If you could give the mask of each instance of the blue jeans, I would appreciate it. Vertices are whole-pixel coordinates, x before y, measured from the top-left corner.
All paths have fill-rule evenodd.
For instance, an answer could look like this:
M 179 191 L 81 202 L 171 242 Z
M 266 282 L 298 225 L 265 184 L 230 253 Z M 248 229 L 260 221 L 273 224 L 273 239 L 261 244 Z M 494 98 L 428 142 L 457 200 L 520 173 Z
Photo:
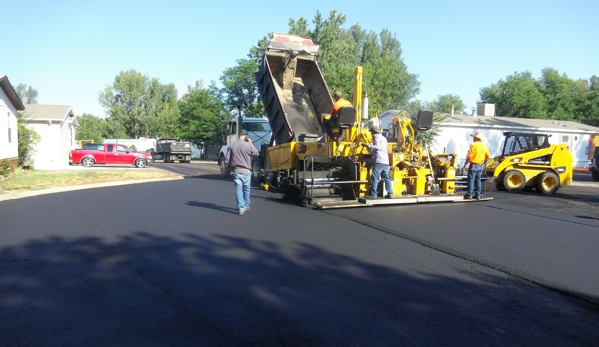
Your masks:
M 470 164 L 469 167 L 468 172 L 467 195 L 471 197 L 473 196 L 473 193 L 475 193 L 474 196 L 482 196 L 482 184 L 481 180 L 482 174 L 484 168 L 484 164 Z
M 251 175 L 250 171 L 245 172 L 233 171 L 233 178 L 235 186 L 235 190 L 238 210 L 240 212 L 250 205 L 250 195 Z
M 370 191 L 370 196 L 377 196 L 379 177 L 383 178 L 385 182 L 385 188 L 388 194 L 393 195 L 393 187 L 389 171 L 390 170 L 389 165 L 377 163 L 375 163 L 372 169 L 372 173 L 370 185 L 371 186 Z

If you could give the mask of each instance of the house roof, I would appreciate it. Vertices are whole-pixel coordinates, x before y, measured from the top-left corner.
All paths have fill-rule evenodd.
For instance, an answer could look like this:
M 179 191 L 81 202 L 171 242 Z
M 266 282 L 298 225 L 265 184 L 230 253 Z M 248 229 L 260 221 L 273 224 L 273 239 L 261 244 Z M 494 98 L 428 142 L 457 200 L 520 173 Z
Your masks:
M 65 105 L 53 105 L 31 104 L 26 104 L 25 112 L 24 113 L 24 117 L 31 120 L 43 120 L 41 121 L 53 120 L 62 121 L 69 116 L 74 116 L 71 106 Z
M 474 127 L 497 128 L 520 128 L 549 129 L 562 132 L 599 133 L 599 128 L 572 121 L 555 120 L 545 119 L 535 119 L 506 117 L 484 116 L 471 116 L 460 114 L 456 114 L 452 115 L 443 113 L 444 118 L 440 119 L 440 123 L 448 125 Z
M 507 117 L 485 116 L 474 116 L 459 114 L 452 115 L 447 113 L 441 113 L 434 116 L 439 115 L 443 117 L 438 121 L 442 124 L 450 126 L 476 128 L 474 127 L 508 129 L 512 128 L 521 130 L 526 129 L 538 129 L 551 130 L 563 132 L 592 133 L 599 134 L 599 127 L 595 127 L 572 121 L 568 121 L 544 119 L 534 119 Z M 387 110 L 379 115 L 379 117 L 390 115 L 395 116 L 400 110 Z
M 22 111 L 26 108 L 25 107 L 22 102 L 18 95 L 14 89 L 9 81 L 7 76 L 3 75 L 0 75 L 0 86 L 9 99 L 10 101 L 17 110 Z

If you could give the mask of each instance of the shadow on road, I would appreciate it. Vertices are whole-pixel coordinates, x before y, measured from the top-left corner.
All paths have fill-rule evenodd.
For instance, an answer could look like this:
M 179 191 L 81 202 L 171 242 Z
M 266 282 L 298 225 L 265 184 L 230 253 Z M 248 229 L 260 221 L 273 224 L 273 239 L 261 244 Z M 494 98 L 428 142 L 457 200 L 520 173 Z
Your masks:
M 448 277 L 421 269 L 409 275 L 384 265 L 363 262 L 356 257 L 333 253 L 312 244 L 299 243 L 283 247 L 278 243 L 243 237 L 189 234 L 169 237 L 138 231 L 109 243 L 97 238 L 68 238 L 51 236 L 0 249 L 0 345 L 5 346 L 316 346 L 479 345 L 496 346 L 519 345 L 588 345 L 599 340 L 599 322 L 597 308 L 504 276 L 465 271 L 461 277 Z
M 188 201 L 187 200 L 186 205 L 195 207 L 199 207 L 209 209 L 238 214 L 238 213 L 237 209 L 222 206 L 211 203 L 194 201 Z
M 215 180 L 226 181 L 231 181 L 232 183 L 232 178 L 228 178 L 224 177 L 220 174 L 202 174 L 198 175 L 184 175 L 183 177 L 186 179 L 200 178 L 205 179 Z

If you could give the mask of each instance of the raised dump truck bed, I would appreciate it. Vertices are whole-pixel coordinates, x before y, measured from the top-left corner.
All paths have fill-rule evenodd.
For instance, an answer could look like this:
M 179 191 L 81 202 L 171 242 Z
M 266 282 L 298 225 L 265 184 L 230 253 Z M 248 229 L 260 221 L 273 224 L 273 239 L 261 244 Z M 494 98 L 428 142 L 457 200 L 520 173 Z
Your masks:
M 323 133 L 320 118 L 321 114 L 330 112 L 333 104 L 332 98 L 321 72 L 315 60 L 318 53 L 318 47 L 311 39 L 287 34 L 274 33 L 272 38 L 267 48 L 256 76 L 259 91 L 265 108 L 265 112 L 271 127 L 274 144 L 282 144 L 294 141 L 309 141 L 316 138 Z

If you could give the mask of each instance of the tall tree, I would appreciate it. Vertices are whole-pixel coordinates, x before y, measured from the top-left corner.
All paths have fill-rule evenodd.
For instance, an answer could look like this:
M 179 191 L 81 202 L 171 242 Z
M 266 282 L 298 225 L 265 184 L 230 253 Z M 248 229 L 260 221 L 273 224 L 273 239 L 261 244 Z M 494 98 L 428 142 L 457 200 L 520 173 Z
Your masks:
M 482 103 L 492 103 L 496 105 L 496 114 L 499 116 L 525 118 L 547 118 L 547 102 L 544 96 L 539 90 L 539 84 L 533 77 L 529 71 L 522 73 L 515 73 L 493 85 L 480 89 L 480 98 Z
M 103 139 L 109 137 L 107 128 L 108 124 L 104 119 L 96 117 L 90 114 L 85 113 L 80 116 L 77 116 L 77 121 L 79 125 L 76 134 L 76 140 L 92 140 L 97 143 L 102 143 Z
M 579 115 L 579 121 L 592 126 L 599 126 L 599 77 L 594 75 L 588 81 L 584 83 L 584 92 L 578 97 L 577 104 L 578 108 L 577 112 Z
M 25 118 L 23 113 L 17 111 L 18 142 L 18 148 L 19 164 L 20 166 L 27 165 L 33 166 L 32 157 L 34 153 L 34 149 L 41 139 L 39 134 L 28 125 L 29 121 Z
M 177 91 L 173 83 L 164 85 L 160 83 L 158 79 L 154 78 L 150 80 L 147 91 L 147 100 L 145 104 L 145 108 L 147 112 L 147 116 L 141 123 L 147 137 L 163 137 L 172 136 L 176 133 L 180 116 L 177 100 Z
M 383 110 L 396 107 L 405 103 L 419 92 L 419 83 L 417 79 L 417 75 L 409 73 L 401 55 L 401 45 L 394 34 L 387 29 L 382 30 L 380 34 L 365 31 L 357 24 L 345 29 L 346 16 L 336 11 L 331 11 L 326 19 L 318 10 L 313 20 L 314 29 L 310 30 L 306 19 L 301 16 L 298 20 L 288 19 L 289 33 L 309 37 L 316 43 L 320 45 L 320 54 L 318 58 L 318 62 L 328 86 L 331 91 L 342 91 L 349 100 L 353 99 L 353 76 L 356 66 L 363 65 L 363 90 L 368 93 L 371 110 Z M 259 50 L 256 46 L 252 51 L 254 57 Z
M 165 121 L 169 124 L 176 123 L 179 114 L 177 108 L 177 91 L 173 84 L 163 85 L 156 79 L 152 79 L 134 70 L 120 72 L 116 77 L 112 85 L 105 88 L 99 95 L 99 101 L 109 115 L 108 122 L 122 125 L 125 130 L 126 136 L 134 138 L 173 135 L 166 133 L 173 130 L 171 126 L 166 126 Z
M 28 86 L 24 84 L 18 84 L 15 90 L 20 99 L 26 104 L 37 104 L 38 91 L 31 86 L 30 85 Z
M 455 113 L 463 113 L 466 108 L 465 104 L 462 100 L 458 95 L 449 94 L 437 96 L 439 97 L 429 104 L 429 109 L 436 113 L 452 113 L 452 111 Z
M 215 143 L 222 143 L 224 125 L 230 121 L 231 115 L 226 109 L 224 104 L 218 97 L 213 89 L 206 89 L 202 88 L 194 89 L 190 88 L 189 93 L 185 94 L 179 102 L 179 107 L 181 114 L 178 136 L 195 142 L 200 141 Z
M 548 118 L 564 120 L 572 120 L 578 118 L 576 113 L 577 109 L 576 100 L 583 92 L 574 81 L 568 78 L 565 74 L 561 75 L 557 70 L 550 68 L 546 68 L 542 70 L 542 75 L 539 82 L 539 89 L 544 96 L 547 102 L 547 106 Z
M 235 109 L 239 104 L 247 116 L 256 117 L 261 117 L 264 113 L 264 108 L 260 100 L 256 81 L 254 75 L 258 68 L 258 63 L 252 59 L 239 59 L 235 67 L 226 69 L 221 75 L 220 80 L 223 86 L 219 91 L 221 100 L 230 109 Z

